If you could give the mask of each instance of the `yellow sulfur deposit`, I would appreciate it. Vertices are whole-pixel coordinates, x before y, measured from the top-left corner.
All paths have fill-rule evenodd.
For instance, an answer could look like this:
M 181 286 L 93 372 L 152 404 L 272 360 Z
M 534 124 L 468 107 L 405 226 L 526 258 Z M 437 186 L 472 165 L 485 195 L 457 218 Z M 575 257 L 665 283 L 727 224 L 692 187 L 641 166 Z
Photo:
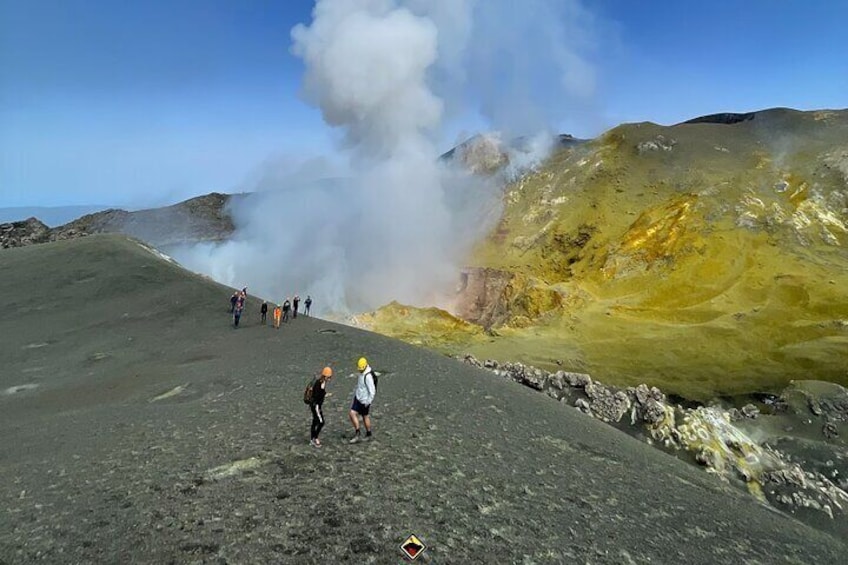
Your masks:
M 751 493 L 763 500 L 761 477 L 763 473 L 781 467 L 780 462 L 730 422 L 727 412 L 713 408 L 700 407 L 687 413 L 677 430 L 680 447 L 694 454 L 697 461 L 707 466 L 708 470 L 726 479 L 735 476 L 745 481 Z

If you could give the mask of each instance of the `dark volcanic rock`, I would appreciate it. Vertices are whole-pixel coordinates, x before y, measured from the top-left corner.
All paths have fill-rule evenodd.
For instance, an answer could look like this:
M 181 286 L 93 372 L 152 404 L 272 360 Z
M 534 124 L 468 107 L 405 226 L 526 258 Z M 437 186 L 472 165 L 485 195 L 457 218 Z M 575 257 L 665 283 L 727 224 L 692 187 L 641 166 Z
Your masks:
M 222 240 L 230 236 L 235 228 L 226 208 L 231 196 L 217 192 L 190 199 L 172 206 L 129 212 L 122 210 L 108 210 L 88 215 L 55 229 L 56 239 L 69 239 L 81 234 L 106 233 L 122 233 L 142 240 L 155 246 L 166 246 L 189 242 Z
M 36 218 L 29 218 L 28 220 L 0 224 L 0 248 L 11 248 L 46 242 L 51 240 L 50 228 Z
M 60 240 L 67 240 L 96 234 L 119 233 L 135 237 L 157 247 L 204 241 L 219 241 L 230 237 L 235 229 L 227 207 L 234 195 L 212 193 L 166 207 L 129 212 L 119 209 L 111 209 L 87 215 L 55 228 L 50 228 L 34 218 L 21 222 L 0 225 L 0 247 L 7 248 Z
M 688 120 L 682 123 L 688 124 L 707 123 L 730 125 L 752 120 L 756 117 L 756 112 L 751 112 L 749 113 L 720 113 L 703 116 Z

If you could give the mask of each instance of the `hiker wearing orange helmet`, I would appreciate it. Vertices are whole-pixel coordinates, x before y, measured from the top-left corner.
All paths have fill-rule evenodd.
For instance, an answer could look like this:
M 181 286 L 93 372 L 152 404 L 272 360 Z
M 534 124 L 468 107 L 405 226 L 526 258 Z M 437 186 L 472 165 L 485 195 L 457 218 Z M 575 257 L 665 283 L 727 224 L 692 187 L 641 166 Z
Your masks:
M 363 357 L 358 360 L 357 366 L 359 373 L 355 390 L 353 402 L 349 412 L 349 417 L 355 431 L 354 437 L 350 441 L 350 443 L 357 443 L 361 440 L 359 420 L 359 416 L 361 416 L 366 430 L 366 439 L 370 439 L 372 435 L 372 430 L 370 414 L 370 408 L 376 394 L 376 385 L 373 372 L 366 359 Z
M 322 407 L 326 394 L 327 383 L 333 378 L 333 370 L 328 366 L 324 367 L 320 375 L 310 386 L 305 393 L 305 400 L 308 400 L 312 415 L 311 434 L 310 444 L 314 447 L 319 448 L 323 446 L 318 437 L 325 423 L 323 413 Z

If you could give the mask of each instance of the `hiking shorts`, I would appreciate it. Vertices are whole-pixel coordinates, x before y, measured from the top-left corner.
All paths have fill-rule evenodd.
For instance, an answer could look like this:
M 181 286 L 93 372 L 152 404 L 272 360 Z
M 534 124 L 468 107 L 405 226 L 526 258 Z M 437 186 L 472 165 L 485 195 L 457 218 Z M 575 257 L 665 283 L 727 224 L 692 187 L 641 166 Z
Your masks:
M 357 413 L 362 416 L 366 416 L 369 415 L 370 409 L 370 405 L 364 405 L 359 402 L 357 398 L 354 397 L 353 404 L 352 402 L 351 410 Z

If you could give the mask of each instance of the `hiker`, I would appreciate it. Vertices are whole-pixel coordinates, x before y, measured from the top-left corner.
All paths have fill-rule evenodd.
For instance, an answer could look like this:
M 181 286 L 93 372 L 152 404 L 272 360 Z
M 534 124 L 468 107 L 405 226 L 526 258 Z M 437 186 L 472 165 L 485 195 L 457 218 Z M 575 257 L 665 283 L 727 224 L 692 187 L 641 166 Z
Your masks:
M 296 318 L 298 313 L 300 299 L 298 295 L 296 294 L 293 299 L 293 318 Z
M 263 302 L 260 308 L 261 320 L 261 324 L 264 325 L 266 324 L 266 321 L 268 309 L 268 305 L 267 301 L 263 301 Z
M 291 304 L 288 297 L 287 297 L 283 303 L 282 308 L 283 312 L 282 321 L 287 323 L 289 319 L 289 313 L 291 306 Z
M 370 409 L 376 394 L 376 387 L 373 372 L 366 359 L 363 357 L 358 360 L 357 368 L 359 372 L 352 405 L 349 413 L 349 417 L 353 425 L 355 432 L 354 436 L 350 441 L 351 444 L 361 442 L 360 428 L 358 418 L 361 414 L 366 431 L 366 439 L 370 439 L 372 435 L 372 431 L 370 415 Z
M 282 310 L 281 305 L 277 304 L 274 309 L 273 313 L 274 321 L 274 325 L 275 329 L 279 329 L 281 320 Z
M 238 292 L 236 300 L 233 315 L 234 327 L 238 328 L 239 323 L 245 304 L 245 296 L 243 292 Z
M 310 315 L 310 310 L 312 302 L 311 296 L 308 295 L 304 303 L 305 307 L 305 315 L 308 316 Z
M 312 415 L 312 421 L 310 433 L 310 444 L 314 447 L 320 448 L 322 445 L 318 437 L 325 423 L 322 406 L 324 400 L 326 395 L 326 389 L 328 382 L 332 379 L 333 373 L 331 367 L 324 367 L 319 378 L 315 379 L 310 385 L 310 389 L 307 389 L 307 394 Z
M 238 291 L 234 291 L 232 295 L 230 301 L 231 307 L 229 313 L 234 313 L 236 303 L 238 299 Z

